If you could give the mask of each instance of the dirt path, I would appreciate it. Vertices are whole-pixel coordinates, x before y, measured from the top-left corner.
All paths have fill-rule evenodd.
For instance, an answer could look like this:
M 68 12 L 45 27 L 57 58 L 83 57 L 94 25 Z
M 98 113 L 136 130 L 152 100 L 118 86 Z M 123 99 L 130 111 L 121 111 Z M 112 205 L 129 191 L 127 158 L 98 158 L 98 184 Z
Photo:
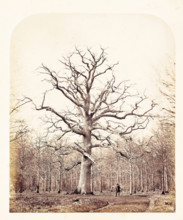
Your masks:
M 101 211 L 105 210 L 114 205 L 114 203 L 109 203 L 109 201 L 106 205 L 100 208 L 96 208 L 96 209 L 89 211 L 92 212 L 103 212 Z
M 97 209 L 92 212 L 144 212 L 148 209 L 149 205 L 149 199 L 147 198 L 140 197 L 136 196 L 132 196 L 124 195 L 126 196 L 121 196 L 116 198 L 116 197 L 107 198 L 108 200 L 108 205 L 105 206 Z
M 10 198 L 10 212 L 143 212 L 164 211 L 162 210 L 169 211 L 174 211 L 174 205 L 168 196 L 154 195 L 120 195 L 118 198 L 113 195 L 96 195 L 92 196 L 86 195 L 61 195 L 54 193 L 40 194 L 36 194 L 30 193 L 32 194 L 17 194 Z

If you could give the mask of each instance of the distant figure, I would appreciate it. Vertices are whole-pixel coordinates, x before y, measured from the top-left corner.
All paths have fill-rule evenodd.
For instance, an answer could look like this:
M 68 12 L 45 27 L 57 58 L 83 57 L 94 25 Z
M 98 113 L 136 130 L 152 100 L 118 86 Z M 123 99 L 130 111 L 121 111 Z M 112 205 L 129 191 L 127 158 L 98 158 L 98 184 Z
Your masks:
M 120 197 L 120 185 L 118 183 L 116 186 L 116 198 L 119 194 Z

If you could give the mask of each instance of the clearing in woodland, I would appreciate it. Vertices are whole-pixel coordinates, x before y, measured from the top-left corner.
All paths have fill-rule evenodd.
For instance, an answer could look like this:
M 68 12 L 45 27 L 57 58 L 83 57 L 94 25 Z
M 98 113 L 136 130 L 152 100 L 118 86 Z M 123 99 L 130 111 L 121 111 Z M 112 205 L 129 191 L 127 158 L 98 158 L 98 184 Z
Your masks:
M 117 197 L 104 193 L 96 195 L 83 195 L 67 194 L 45 193 L 39 193 L 41 194 L 33 193 L 23 193 L 14 195 L 10 199 L 10 212 L 51 212 L 55 213 L 62 212 L 62 213 L 67 212 L 175 212 L 175 203 L 173 199 L 175 195 L 168 194 L 164 195 L 158 194 L 141 194 L 131 195 L 123 194 Z

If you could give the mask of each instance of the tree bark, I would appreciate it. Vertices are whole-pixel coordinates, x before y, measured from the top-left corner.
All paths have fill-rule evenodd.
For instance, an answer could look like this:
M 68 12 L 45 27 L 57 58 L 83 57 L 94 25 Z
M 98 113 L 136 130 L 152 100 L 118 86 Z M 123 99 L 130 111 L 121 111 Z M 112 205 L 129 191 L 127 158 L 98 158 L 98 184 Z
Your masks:
M 169 189 L 168 184 L 168 176 L 167 171 L 167 167 L 165 164 L 164 171 L 164 179 L 165 189 L 165 193 L 168 193 L 169 191 L 169 190 L 168 187 Z
M 117 154 L 116 158 L 117 156 L 116 160 L 117 158 L 116 162 L 117 160 L 117 179 L 116 180 L 119 185 L 119 158 Z
M 133 171 L 133 193 L 136 194 L 136 187 L 135 174 L 134 169 Z
M 49 171 L 49 192 L 51 192 L 52 188 L 52 171 L 51 166 L 50 164 Z
M 149 182 L 148 177 L 147 164 L 145 164 L 145 168 L 146 178 L 146 192 L 150 191 L 149 190 Z
M 90 194 L 92 193 L 91 186 L 91 168 L 92 164 L 91 160 L 83 155 L 82 156 L 81 163 L 81 167 L 80 174 L 79 183 L 77 187 L 76 193 L 85 194 Z
M 100 191 L 102 194 L 103 190 L 103 177 L 101 172 L 100 174 Z
M 144 188 L 143 179 L 143 167 L 141 166 L 140 174 L 141 176 L 141 192 L 144 192 Z
M 70 176 L 70 180 L 71 184 L 70 183 L 71 192 L 73 189 L 73 171 L 71 170 Z
M 110 167 L 110 189 L 112 192 L 112 164 Z
M 59 169 L 60 167 L 59 172 L 59 188 L 58 193 L 61 193 L 61 188 L 62 174 L 62 166 L 60 165 Z
M 94 188 L 94 179 L 93 170 L 93 166 L 91 166 L 91 192 L 95 191 L 93 190 Z
M 164 163 L 163 165 L 162 178 L 162 193 L 164 196 L 165 192 L 165 187 L 164 180 L 165 180 L 164 173 L 165 175 L 164 168 Z
M 154 170 L 155 166 L 154 168 L 154 159 L 152 157 L 152 167 L 151 171 L 152 175 L 152 190 L 155 191 L 154 178 L 155 171 Z
M 47 166 L 46 177 L 46 190 L 48 193 L 49 189 L 49 169 L 48 171 L 49 168 Z
M 38 181 L 37 179 L 37 193 L 39 193 L 40 185 L 40 166 L 38 161 L 38 169 L 37 173 L 38 172 L 37 177 Z
M 152 190 L 155 191 L 154 180 L 154 171 L 152 171 Z
M 132 195 L 133 188 L 132 179 L 132 163 L 131 159 L 129 160 L 130 164 L 130 195 Z

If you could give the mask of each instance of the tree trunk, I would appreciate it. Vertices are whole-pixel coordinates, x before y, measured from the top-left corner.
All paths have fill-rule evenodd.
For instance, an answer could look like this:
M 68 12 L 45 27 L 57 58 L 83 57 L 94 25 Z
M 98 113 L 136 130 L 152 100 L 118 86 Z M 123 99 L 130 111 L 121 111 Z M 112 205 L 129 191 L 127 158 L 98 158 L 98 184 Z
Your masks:
M 143 167 L 141 166 L 140 174 L 141 176 L 141 192 L 144 192 L 144 188 L 143 179 Z
M 48 193 L 49 189 L 49 171 L 47 166 L 46 179 L 46 190 Z
M 40 185 L 40 158 L 41 160 L 40 155 L 40 147 L 38 150 L 38 164 L 37 165 L 38 169 L 37 173 L 38 171 L 37 176 L 38 176 L 37 179 L 38 177 L 37 184 L 37 193 L 39 193 Z
M 123 184 L 123 178 L 122 167 L 121 170 L 121 174 L 120 183 L 122 187 Z
M 162 178 L 162 193 L 164 196 L 165 192 L 165 188 L 164 185 L 165 187 L 164 180 L 165 180 L 164 175 L 165 171 L 164 173 L 164 163 L 163 165 Z
M 58 193 L 61 193 L 61 188 L 62 174 L 62 166 L 60 164 L 59 175 L 59 188 Z
M 100 175 L 100 191 L 102 194 L 103 190 L 103 177 L 102 170 L 101 170 Z M 103 168 L 99 168 L 101 169 L 102 169 Z
M 108 191 L 112 190 L 111 189 L 111 185 L 110 174 L 109 172 L 108 176 L 107 180 L 108 178 Z
M 43 192 L 45 192 L 45 177 L 43 177 Z
M 91 166 L 91 192 L 95 191 L 93 190 L 94 188 L 94 179 L 93 170 L 93 166 Z
M 72 192 L 73 189 L 73 171 L 71 169 L 70 178 L 70 186 Z
M 123 190 L 124 191 L 126 191 L 126 175 L 124 173 L 123 182 L 123 187 L 124 185 Z
M 138 174 L 137 173 L 138 177 L 137 187 L 137 191 L 140 191 L 141 185 L 139 184 L 141 184 L 140 180 L 141 176 L 140 174 L 140 170 L 139 166 L 137 166 L 137 170 Z
M 49 192 L 51 192 L 52 188 L 52 170 L 50 166 L 50 171 L 49 175 L 50 173 L 49 178 Z
M 152 175 L 152 190 L 155 191 L 154 177 L 155 172 L 154 169 L 155 171 L 154 162 L 154 158 L 152 158 L 152 167 L 151 171 Z
M 136 194 L 136 187 L 135 174 L 134 169 L 133 171 L 133 193 Z
M 90 158 L 89 158 L 83 154 L 81 160 L 81 166 L 79 182 L 76 190 L 75 191 L 76 193 L 85 194 L 93 194 L 92 189 L 91 183 L 92 177 L 91 172 L 92 162 Z M 89 129 L 91 126 L 91 121 L 90 123 L 88 119 L 88 115 L 86 112 L 87 118 L 86 122 L 85 120 L 85 125 L 86 135 L 83 139 L 84 148 L 86 153 L 89 155 L 91 155 L 91 150 L 92 146 L 91 141 L 91 132 Z
M 110 167 L 110 189 L 112 192 L 112 164 Z
M 131 159 L 129 160 L 130 164 L 130 195 L 132 195 L 133 188 L 132 181 L 132 163 Z
M 82 154 L 81 164 L 81 168 L 79 182 L 78 187 L 77 185 L 76 193 L 85 194 L 90 194 L 92 193 L 91 186 L 91 168 L 92 164 L 91 160 L 87 157 L 83 155 Z
M 154 180 L 154 171 L 152 171 L 152 190 L 155 191 Z
M 119 158 L 117 154 L 116 158 L 117 156 L 117 176 L 116 180 L 119 185 Z
M 149 190 L 149 182 L 148 177 L 147 164 L 145 164 L 145 168 L 146 180 L 146 192 L 150 191 Z
M 38 172 L 37 177 L 38 175 L 37 180 L 38 178 L 37 183 L 37 188 L 36 186 L 37 190 L 37 193 L 39 193 L 40 185 L 40 169 L 38 165 Z
M 103 184 L 102 173 L 100 176 L 100 191 L 102 194 L 103 190 Z
M 169 189 L 168 185 L 168 181 L 167 168 L 165 164 L 164 171 L 164 181 L 165 189 L 165 193 L 168 193 L 169 191 L 169 190 L 168 187 Z

